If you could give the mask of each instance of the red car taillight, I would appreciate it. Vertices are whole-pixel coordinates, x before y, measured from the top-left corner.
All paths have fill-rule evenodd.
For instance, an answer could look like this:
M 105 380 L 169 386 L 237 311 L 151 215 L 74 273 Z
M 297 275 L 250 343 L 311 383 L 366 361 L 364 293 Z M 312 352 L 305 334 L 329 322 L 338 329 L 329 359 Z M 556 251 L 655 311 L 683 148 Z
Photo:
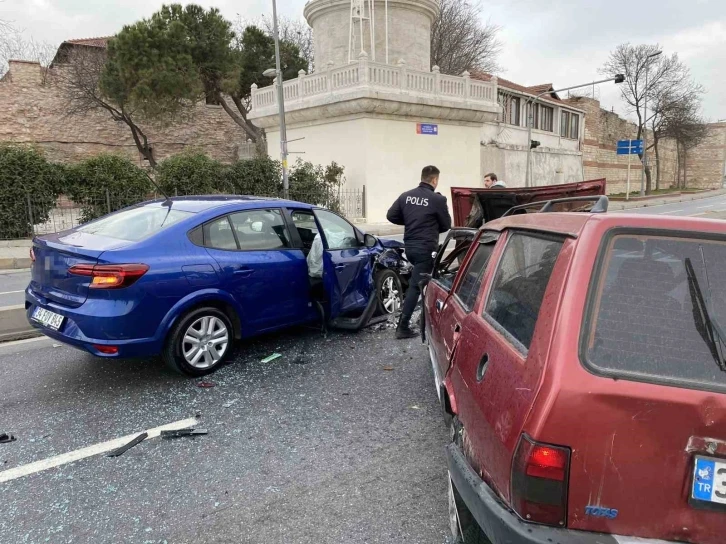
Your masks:
M 527 521 L 554 526 L 566 526 L 567 494 L 570 461 L 570 452 L 568 448 L 537 443 L 526 435 L 522 435 L 515 452 L 512 470 L 512 506 L 518 515 Z
M 98 289 L 110 289 L 128 287 L 134 283 L 148 271 L 149 266 L 144 264 L 101 265 L 80 264 L 74 266 L 69 269 L 69 273 L 82 276 L 87 276 L 92 278 L 90 287 Z

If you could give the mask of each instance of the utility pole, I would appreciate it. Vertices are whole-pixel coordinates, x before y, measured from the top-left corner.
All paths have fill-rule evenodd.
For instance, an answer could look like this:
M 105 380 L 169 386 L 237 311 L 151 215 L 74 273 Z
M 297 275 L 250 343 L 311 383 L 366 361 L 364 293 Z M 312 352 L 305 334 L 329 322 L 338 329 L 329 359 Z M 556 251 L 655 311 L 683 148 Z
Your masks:
M 283 195 L 285 199 L 289 198 L 289 188 L 288 167 L 287 156 L 288 158 L 284 103 L 283 75 L 281 68 L 278 22 L 276 8 L 276 0 L 272 0 L 273 12 L 273 27 L 275 47 L 276 67 L 276 77 L 278 88 L 278 97 L 280 124 L 280 137 L 281 157 L 283 181 Z
M 645 172 L 647 165 L 647 108 L 648 86 L 649 64 L 650 59 L 659 56 L 663 51 L 659 51 L 647 56 L 645 62 L 645 71 L 644 105 L 643 126 L 642 136 L 643 142 L 643 154 L 642 159 L 641 180 L 640 197 L 645 196 Z

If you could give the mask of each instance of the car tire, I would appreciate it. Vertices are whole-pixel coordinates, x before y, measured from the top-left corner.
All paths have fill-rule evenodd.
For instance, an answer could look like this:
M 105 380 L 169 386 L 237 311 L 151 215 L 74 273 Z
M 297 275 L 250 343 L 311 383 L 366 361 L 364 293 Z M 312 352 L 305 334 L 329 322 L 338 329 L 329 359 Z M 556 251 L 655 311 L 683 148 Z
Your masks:
M 482 530 L 459 494 L 451 478 L 449 472 L 448 481 L 449 488 L 448 495 L 448 503 L 450 530 L 455 544 L 491 544 L 490 540 Z M 454 416 L 451 421 L 450 430 L 450 437 L 453 443 L 462 448 L 464 439 L 464 429 L 458 417 Z
M 231 321 L 225 313 L 213 307 L 204 307 L 193 310 L 182 317 L 174 327 L 169 335 L 164 349 L 162 353 L 162 358 L 168 367 L 179 373 L 194 377 L 202 376 L 213 372 L 222 366 L 228 360 L 233 349 L 234 337 L 234 331 Z
M 399 277 L 394 271 L 387 269 L 383 269 L 376 274 L 375 281 L 376 293 L 378 301 L 377 312 L 380 315 L 393 315 L 401 310 L 404 297 L 402 283 Z
M 480 527 L 461 498 L 449 475 L 449 484 L 448 501 L 450 529 L 454 544 L 492 544 Z

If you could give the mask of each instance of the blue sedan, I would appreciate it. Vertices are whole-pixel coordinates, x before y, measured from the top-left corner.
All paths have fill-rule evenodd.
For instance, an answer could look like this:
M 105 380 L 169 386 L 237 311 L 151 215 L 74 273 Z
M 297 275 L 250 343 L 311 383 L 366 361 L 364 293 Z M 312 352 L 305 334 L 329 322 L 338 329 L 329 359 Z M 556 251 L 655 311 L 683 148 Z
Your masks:
M 234 341 L 289 326 L 321 321 L 368 319 L 373 305 L 381 313 L 397 311 L 410 269 L 400 243 L 364 234 L 342 217 L 330 211 L 299 202 L 251 197 L 212 196 L 208 197 L 184 197 L 148 202 L 123 210 L 65 232 L 34 238 L 32 250 L 32 280 L 26 291 L 26 308 L 29 322 L 50 337 L 101 357 L 114 358 L 161 356 L 172 369 L 191 376 L 201 376 L 218 368 L 230 357 Z M 318 234 L 323 248 L 323 274 L 316 293 L 306 258 Z

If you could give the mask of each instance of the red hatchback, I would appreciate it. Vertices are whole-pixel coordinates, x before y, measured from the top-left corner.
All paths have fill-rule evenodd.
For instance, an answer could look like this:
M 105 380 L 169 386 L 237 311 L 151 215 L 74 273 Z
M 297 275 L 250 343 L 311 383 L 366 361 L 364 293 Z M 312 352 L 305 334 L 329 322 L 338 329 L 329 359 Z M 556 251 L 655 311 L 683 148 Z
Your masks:
M 434 272 L 425 289 L 423 333 L 430 350 L 439 398 L 452 423 L 452 443 L 447 447 L 452 531 L 466 542 L 489 542 L 496 544 L 649 544 L 670 542 L 724 544 L 726 540 L 726 228 L 722 221 L 658 216 L 568 212 L 514 214 L 485 224 L 479 229 L 453 229 L 437 257 Z

